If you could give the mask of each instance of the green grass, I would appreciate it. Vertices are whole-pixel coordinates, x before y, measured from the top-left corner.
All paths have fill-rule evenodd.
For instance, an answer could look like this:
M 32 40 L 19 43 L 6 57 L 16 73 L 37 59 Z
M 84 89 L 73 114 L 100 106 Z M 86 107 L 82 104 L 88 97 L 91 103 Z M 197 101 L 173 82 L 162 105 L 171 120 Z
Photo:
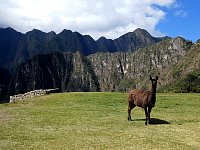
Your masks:
M 140 150 L 145 149 L 196 149 L 196 150 L 200 149 L 200 94 L 157 94 L 157 100 L 155 108 L 153 108 L 151 115 L 154 124 L 146 126 L 144 124 L 144 118 L 145 118 L 143 109 L 137 107 L 132 112 L 132 119 L 135 121 L 127 122 L 127 93 L 61 93 L 59 94 L 52 94 L 27 100 L 22 102 L 18 102 L 14 104 L 0 104 L 0 149 L 5 150 L 20 149 L 18 150 L 37 149 L 87 149 L 112 149 L 116 150 L 127 149 L 136 149 Z

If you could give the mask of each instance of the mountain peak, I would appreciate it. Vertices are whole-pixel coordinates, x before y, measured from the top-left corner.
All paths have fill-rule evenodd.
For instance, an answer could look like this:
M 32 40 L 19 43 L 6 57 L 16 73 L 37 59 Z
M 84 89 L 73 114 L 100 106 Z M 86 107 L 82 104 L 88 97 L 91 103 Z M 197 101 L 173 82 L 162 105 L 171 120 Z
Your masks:
M 138 28 L 133 31 L 134 32 L 146 32 L 148 31 L 142 28 Z
M 141 36 L 142 35 L 150 37 L 152 37 L 148 31 L 144 29 L 138 28 L 132 32 L 137 36 Z
M 6 27 L 8 28 L 5 28 L 5 30 L 14 30 L 14 29 L 10 27 Z
M 46 33 L 49 35 L 55 35 L 57 34 L 53 31 Z
M 72 33 L 72 31 L 70 30 L 65 29 L 60 33 Z
M 46 33 L 42 31 L 37 29 L 33 29 L 32 31 L 29 31 L 25 34 L 46 34 Z
M 96 41 L 103 40 L 107 40 L 106 37 L 102 36 Z
M 1 30 L 8 32 L 17 32 L 17 31 L 10 27 L 6 27 L 8 28 L 1 28 Z

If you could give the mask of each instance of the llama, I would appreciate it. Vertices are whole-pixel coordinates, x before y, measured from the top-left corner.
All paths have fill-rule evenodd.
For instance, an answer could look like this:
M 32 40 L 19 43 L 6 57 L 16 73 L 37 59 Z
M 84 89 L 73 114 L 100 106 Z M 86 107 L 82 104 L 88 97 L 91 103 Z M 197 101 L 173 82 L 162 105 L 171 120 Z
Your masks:
M 150 115 L 152 108 L 153 107 L 154 107 L 156 100 L 156 91 L 158 76 L 156 76 L 156 79 L 152 79 L 151 75 L 150 77 L 150 81 L 151 79 L 152 86 L 150 90 L 146 90 L 134 89 L 129 92 L 128 99 L 128 121 L 132 121 L 131 116 L 131 111 L 134 107 L 138 106 L 139 107 L 144 108 L 145 113 L 146 117 L 145 125 L 150 124 Z

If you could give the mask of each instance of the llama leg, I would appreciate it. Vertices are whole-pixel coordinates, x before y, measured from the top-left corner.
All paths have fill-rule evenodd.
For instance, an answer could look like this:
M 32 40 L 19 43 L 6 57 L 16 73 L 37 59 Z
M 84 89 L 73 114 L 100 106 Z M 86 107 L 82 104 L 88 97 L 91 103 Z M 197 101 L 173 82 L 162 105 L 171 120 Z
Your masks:
M 148 117 L 147 107 L 144 108 L 145 112 L 146 120 L 145 121 L 145 125 L 147 125 Z
M 128 108 L 128 121 L 132 121 L 131 116 L 131 111 L 135 106 L 133 104 L 129 103 Z
M 150 124 L 150 112 L 151 114 L 152 107 L 148 107 L 148 124 Z

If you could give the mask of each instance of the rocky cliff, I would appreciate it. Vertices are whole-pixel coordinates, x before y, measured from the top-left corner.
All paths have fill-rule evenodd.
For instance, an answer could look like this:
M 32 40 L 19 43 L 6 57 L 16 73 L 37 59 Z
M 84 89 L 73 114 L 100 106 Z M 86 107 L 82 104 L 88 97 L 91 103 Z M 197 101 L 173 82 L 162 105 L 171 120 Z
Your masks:
M 43 55 L 38 55 L 26 63 L 21 65 L 14 76 L 11 82 L 9 91 L 10 95 L 22 93 L 39 89 L 47 89 L 58 88 L 62 91 L 99 91 L 100 89 L 98 80 L 93 68 L 89 60 L 78 52 L 77 53 L 63 52 L 64 53 L 59 52 L 55 52 L 55 53 Z
M 100 86 L 102 91 L 126 91 L 130 88 L 135 88 L 133 87 L 140 88 L 147 87 L 149 82 L 149 76 L 152 75 L 154 76 L 159 75 L 159 80 L 160 86 L 162 86 L 172 82 L 176 79 L 169 73 L 174 66 L 183 61 L 191 46 L 191 42 L 187 41 L 180 37 L 177 38 L 163 41 L 158 43 L 142 49 L 138 49 L 137 51 L 130 53 L 116 52 L 118 53 L 98 53 L 88 56 L 94 66 L 95 71 L 99 80 Z M 196 68 L 200 68 L 197 65 Z
M 172 83 L 184 75 L 185 70 L 189 69 L 189 71 L 198 70 L 200 69 L 199 48 L 199 43 L 194 44 L 180 37 L 176 37 L 178 38 L 165 40 L 158 43 L 156 43 L 145 48 L 139 49 L 133 52 L 116 52 L 112 53 L 106 52 L 104 53 L 100 52 L 86 56 L 84 56 L 79 52 L 74 53 L 68 52 L 59 52 L 37 56 L 20 66 L 15 75 L 11 83 L 10 93 L 13 94 L 23 93 L 37 89 L 58 88 L 62 91 L 127 91 L 131 88 L 139 88 L 148 87 L 149 83 L 149 76 L 159 76 L 159 83 L 158 88 Z M 179 67 L 181 71 L 180 73 L 174 72 L 174 69 Z M 184 67 L 187 59 L 187 64 L 192 64 Z

